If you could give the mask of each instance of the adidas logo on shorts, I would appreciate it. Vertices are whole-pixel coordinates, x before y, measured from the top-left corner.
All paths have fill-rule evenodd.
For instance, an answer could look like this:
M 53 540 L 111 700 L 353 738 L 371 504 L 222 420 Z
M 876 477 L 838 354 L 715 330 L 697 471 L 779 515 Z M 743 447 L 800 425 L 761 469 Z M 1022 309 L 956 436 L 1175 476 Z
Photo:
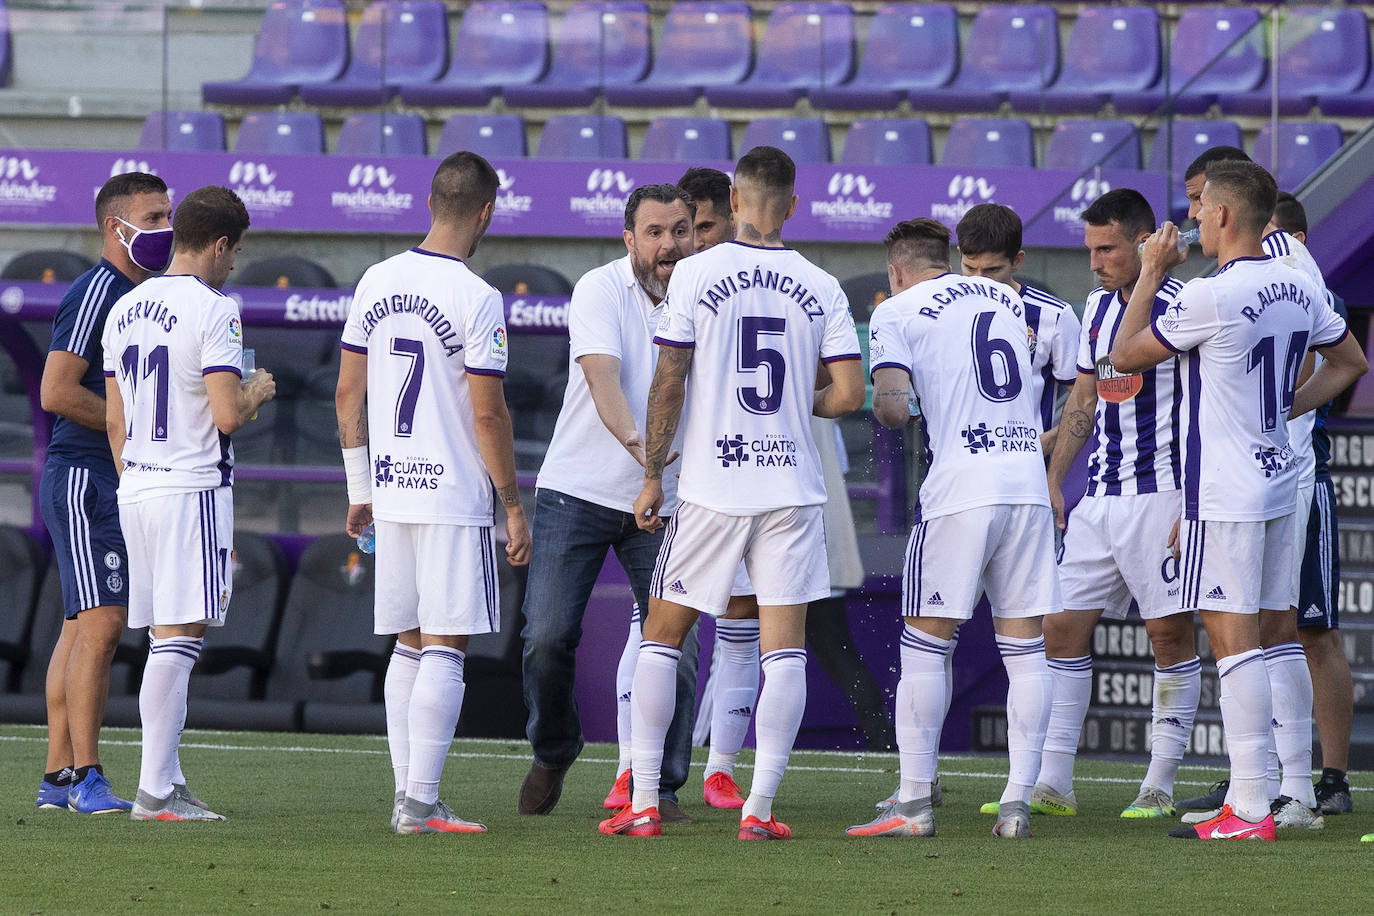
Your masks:
M 748 718 L 752 716 L 752 709 L 748 705 L 727 710 L 727 715 Z
M 1205 597 L 1210 600 L 1226 600 L 1226 596 L 1220 586 L 1215 586 Z
M 926 603 L 927 606 L 938 607 L 944 607 L 944 602 L 938 590 L 929 597 Z
M 685 595 L 688 592 L 680 580 L 676 580 L 668 586 L 668 591 L 675 594 Z
M 628 691 L 618 696 L 618 702 L 628 703 L 631 702 L 631 693 Z

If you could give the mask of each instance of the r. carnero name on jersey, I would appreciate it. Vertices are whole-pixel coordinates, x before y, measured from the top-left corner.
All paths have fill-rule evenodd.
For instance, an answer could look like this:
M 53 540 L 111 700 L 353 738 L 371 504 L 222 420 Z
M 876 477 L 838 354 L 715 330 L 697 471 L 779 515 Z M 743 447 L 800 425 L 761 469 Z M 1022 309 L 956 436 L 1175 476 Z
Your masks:
M 824 314 L 817 299 L 808 289 L 790 276 L 756 266 L 751 271 L 747 269 L 728 274 L 709 286 L 703 296 L 698 300 L 698 304 L 716 314 L 719 308 L 736 293 L 754 288 L 776 291 L 793 300 L 801 307 L 810 322 Z
M 959 298 L 970 295 L 979 295 L 997 301 L 1010 308 L 1014 315 L 1021 317 L 1021 308 L 1000 290 L 988 284 L 972 281 L 963 281 L 956 283 L 952 283 L 945 287 L 944 291 L 932 293 L 930 297 L 940 307 L 923 306 L 918 310 L 918 314 L 933 319 L 938 319 L 946 307 Z
M 382 320 L 390 315 L 413 314 L 422 319 L 439 339 L 439 344 L 444 348 L 446 357 L 452 357 L 460 352 L 463 346 L 454 327 L 439 308 L 423 296 L 416 294 L 397 294 L 377 301 L 363 313 L 361 321 L 364 336 L 368 338 Z

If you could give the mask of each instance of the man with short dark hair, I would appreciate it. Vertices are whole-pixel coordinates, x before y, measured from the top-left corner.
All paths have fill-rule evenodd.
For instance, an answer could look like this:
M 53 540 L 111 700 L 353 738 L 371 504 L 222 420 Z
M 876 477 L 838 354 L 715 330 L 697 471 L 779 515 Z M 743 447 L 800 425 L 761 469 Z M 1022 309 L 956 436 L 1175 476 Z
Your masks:
M 1140 371 L 1179 354 L 1185 395 L 1183 415 L 1183 519 L 1179 533 L 1183 607 L 1200 611 L 1218 665 L 1221 707 L 1231 765 L 1229 800 L 1212 819 L 1172 831 L 1173 836 L 1207 839 L 1276 839 L 1266 772 L 1275 708 L 1261 643 L 1259 609 L 1286 610 L 1290 599 L 1298 468 L 1288 436 L 1288 420 L 1328 401 L 1369 369 L 1362 352 L 1318 285 L 1281 261 L 1267 256 L 1261 238 L 1273 212 L 1277 192 L 1271 175 L 1251 162 L 1219 161 L 1208 166 L 1197 209 L 1203 253 L 1222 264 L 1217 275 L 1188 282 L 1165 314 L 1151 319 L 1150 306 L 1168 268 L 1182 262 L 1176 227 L 1168 222 L 1145 242 L 1142 271 L 1109 358 L 1120 371 Z M 1308 382 L 1298 387 L 1298 370 L 1309 346 L 1327 357 Z
M 145 281 L 113 305 L 102 334 L 107 404 L 107 434 L 119 474 L 119 514 L 129 554 L 129 626 L 149 628 L 149 654 L 139 695 L 142 747 L 139 787 L 130 815 L 134 820 L 223 821 L 188 790 L 180 768 L 179 745 L 186 714 L 187 683 L 209 627 L 223 626 L 232 591 L 233 515 L 232 491 L 233 451 L 229 437 L 275 394 L 275 381 L 265 369 L 242 381 L 243 328 L 237 303 L 220 292 L 232 269 L 250 218 L 240 198 L 227 188 L 212 186 L 193 191 L 181 201 L 172 220 L 178 246 L 166 275 Z
M 1060 611 L 1052 520 L 1040 447 L 1039 424 L 1030 382 L 1031 367 L 1022 300 L 1014 288 L 994 280 L 951 277 L 949 273 L 949 229 L 932 219 L 914 219 L 897 224 L 886 236 L 888 276 L 893 294 L 875 310 L 869 328 L 874 417 L 888 428 L 901 429 L 913 422 L 908 395 L 915 392 L 933 459 L 920 491 L 919 509 L 907 548 L 902 587 L 901 675 L 896 692 L 895 724 L 900 755 L 900 785 L 895 801 L 870 822 L 847 828 L 851 837 L 923 837 L 935 835 L 933 795 L 939 739 L 946 711 L 947 660 L 959 622 L 969 619 L 984 591 L 991 606 L 996 639 L 1009 681 L 1007 704 L 1010 773 L 997 807 L 994 837 L 1030 837 L 1030 804 L 1050 710 L 1050 684 L 1041 625 L 1045 615 Z
M 638 187 L 627 198 L 623 238 L 627 256 L 588 272 L 577 282 L 568 310 L 571 363 L 562 407 L 537 481 L 533 552 L 524 603 L 523 656 L 524 695 L 529 714 L 526 730 L 535 758 L 520 790 L 517 810 L 522 814 L 549 814 L 558 802 L 566 772 L 582 749 L 583 739 L 573 687 L 575 659 L 583 614 L 608 550 L 614 550 L 640 607 L 647 608 L 651 571 L 663 534 L 636 527 L 632 499 L 643 472 L 645 406 L 656 358 L 651 336 L 662 311 L 668 283 L 679 261 L 692 253 L 692 199 L 674 185 L 657 184 Z M 682 717 L 690 741 L 690 711 Z
M 694 201 L 696 208 L 694 222 L 694 252 L 700 252 L 734 238 L 734 220 L 730 205 L 730 179 L 726 174 L 716 169 L 703 167 L 688 168 L 676 185 Z
M 375 633 L 397 637 L 384 680 L 387 733 L 395 781 L 391 826 L 396 834 L 485 832 L 485 826 L 464 820 L 439 798 L 439 783 L 464 700 L 466 654 L 470 636 L 500 630 L 499 591 L 495 558 L 493 488 L 505 512 L 506 560 L 515 567 L 529 562 L 530 538 L 518 492 L 511 423 L 502 388 L 508 357 L 502 296 L 465 265 L 491 222 L 498 186 L 496 171 L 479 155 L 463 150 L 442 160 L 433 177 L 428 202 L 432 224 L 422 244 L 370 267 L 360 279 L 342 333 L 336 408 L 348 486 L 347 534 L 356 537 L 375 525 Z M 373 475 L 372 455 L 389 462 L 392 473 Z
M 111 177 L 97 193 L 95 208 L 102 243 L 100 264 L 76 279 L 59 306 L 40 388 L 42 407 L 56 416 L 38 494 L 60 575 L 65 620 L 50 660 L 45 687 L 48 718 L 48 760 L 38 791 L 37 807 L 92 813 L 127 811 L 133 804 L 114 795 L 100 765 L 98 742 L 108 692 L 109 668 L 127 617 L 127 553 L 119 525 L 116 495 L 118 481 L 105 431 L 106 407 L 100 330 L 113 303 L 138 283 L 166 267 L 172 251 L 171 207 L 165 182 L 154 174 L 134 172 Z
M 1201 665 L 1196 652 L 1192 614 L 1180 607 L 1178 567 L 1166 545 L 1178 516 L 1178 491 L 1181 484 L 1178 416 L 1182 395 L 1175 360 L 1137 373 L 1119 372 L 1108 357 L 1121 320 L 1142 268 L 1137 245 L 1155 231 L 1155 216 L 1145 197 L 1133 189 L 1112 189 L 1083 210 L 1084 242 L 1100 285 L 1087 298 L 1078 353 L 1078 379 L 1070 394 L 1048 472 L 1051 501 L 1061 528 L 1065 526 L 1063 486 L 1074 461 L 1090 438 L 1094 446 L 1088 465 L 1088 490 L 1067 523 L 1059 570 L 1065 612 L 1047 619 L 1044 638 L 1055 698 L 1031 808 L 1054 816 L 1078 813 L 1072 775 L 1081 732 L 1093 690 L 1092 636 L 1099 618 L 1123 620 L 1134 597 L 1153 649 L 1155 662 L 1149 767 L 1134 801 L 1120 813 L 1123 818 L 1172 817 L 1175 776 L 1189 742 L 1201 690 Z M 1183 284 L 1166 277 L 1152 304 L 1153 315 L 1164 315 Z
M 771 807 L 805 707 L 805 605 L 830 594 L 821 512 L 827 494 L 811 432 L 810 415 L 837 417 L 862 406 L 864 392 L 852 319 L 839 282 L 782 244 L 782 224 L 795 213 L 795 165 L 780 149 L 757 146 L 737 163 L 730 205 L 736 216 L 736 239 L 689 258 L 675 270 L 665 310 L 653 340 L 661 350 L 649 398 L 642 487 L 633 505 L 634 521 L 645 531 L 658 531 L 672 473 L 665 473 L 685 402 L 681 498 L 657 559 L 632 692 L 632 802 L 598 826 L 602 833 L 635 836 L 660 835 L 659 784 L 664 739 L 673 714 L 673 681 L 684 641 L 700 613 L 725 614 L 740 561 L 744 562 L 758 600 L 764 684 L 756 709 L 757 750 L 753 784 L 741 810 L 740 840 L 786 840 L 791 830 L 774 817 Z M 816 390 L 821 362 L 830 366 L 830 382 Z

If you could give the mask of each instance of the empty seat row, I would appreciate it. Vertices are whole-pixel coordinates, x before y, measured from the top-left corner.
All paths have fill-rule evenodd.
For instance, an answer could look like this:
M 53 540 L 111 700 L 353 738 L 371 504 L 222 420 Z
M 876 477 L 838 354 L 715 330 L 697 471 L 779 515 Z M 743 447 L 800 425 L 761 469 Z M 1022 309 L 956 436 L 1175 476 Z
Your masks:
M 1140 133 L 1132 122 L 1121 120 L 1063 120 L 1051 134 L 1042 168 L 1081 169 L 1100 164 L 1104 168 L 1141 169 Z M 1030 167 L 1036 164 L 1034 133 L 1026 120 L 962 117 L 952 123 L 940 162 L 947 165 Z M 930 127 L 922 118 L 858 119 L 851 123 L 839 161 L 849 164 L 922 165 L 935 163 Z M 638 158 L 649 160 L 722 162 L 734 159 L 729 123 L 715 118 L 664 116 L 650 123 Z M 1291 189 L 1339 149 L 1343 138 L 1338 124 L 1282 120 L 1277 135 L 1279 156 L 1273 157 L 1274 134 L 1270 125 L 1263 126 L 1255 148 L 1259 161 L 1277 163 L 1279 186 Z M 538 152 L 542 158 L 628 158 L 629 148 L 625 122 L 615 116 L 555 115 L 544 124 Z M 345 119 L 335 152 L 347 155 L 424 155 L 427 151 L 425 122 L 419 114 L 359 113 Z M 445 124 L 434 153 L 439 157 L 464 148 L 494 159 L 524 157 L 527 153 L 525 124 L 518 114 L 452 115 Z M 312 112 L 250 113 L 241 124 L 236 151 L 259 153 L 320 153 L 325 150 L 321 116 Z M 818 118 L 760 118 L 745 126 L 738 153 L 759 145 L 779 146 L 800 162 L 832 162 L 830 126 Z M 213 112 L 170 112 L 151 115 L 144 125 L 141 149 L 222 150 L 225 146 L 223 117 Z M 1169 136 L 1188 146 L 1188 138 L 1226 136 L 1197 149 L 1223 142 L 1240 146 L 1241 130 L 1234 122 L 1197 122 L 1179 119 L 1158 129 L 1149 167 L 1163 168 Z
M 554 52 L 550 53 L 550 20 L 544 4 L 527 0 L 480 0 L 466 7 L 450 52 L 446 7 L 438 0 L 379 0 L 366 7 L 351 54 L 343 0 L 278 0 L 266 11 L 248 74 L 238 81 L 204 83 L 203 98 L 209 103 L 285 104 L 298 95 L 310 105 L 377 105 L 396 97 L 416 106 L 483 106 L 499 94 L 511 106 L 587 106 L 601 93 L 613 104 L 659 107 L 693 104 L 702 94 L 712 105 L 728 107 L 789 107 L 805 94 L 817 107 L 862 110 L 893 109 L 905 99 L 921 110 L 991 111 L 1008 101 L 1016 110 L 1094 113 L 1110 100 L 1121 113 L 1152 113 L 1173 91 L 1175 112 L 1200 114 L 1216 102 L 1227 113 L 1265 113 L 1271 100 L 1263 85 L 1269 70 L 1260 12 L 1249 7 L 1185 7 L 1176 24 L 1165 69 L 1160 16 L 1154 7 L 1115 4 L 1084 8 L 1077 14 L 1061 60 L 1058 8 L 1046 5 L 986 5 L 977 12 L 960 52 L 958 13 L 948 4 L 886 3 L 872 17 L 862 56 L 856 50 L 856 19 L 848 3 L 779 3 L 771 10 L 755 55 L 750 6 L 730 0 L 673 4 L 664 17 L 656 55 L 651 47 L 652 22 L 647 4 L 633 0 L 573 3 L 562 18 Z M 1343 6 L 1289 7 L 1280 28 L 1277 68 L 1281 108 L 1291 115 L 1318 105 L 1334 115 L 1374 115 L 1374 82 L 1370 82 L 1370 27 L 1364 11 Z

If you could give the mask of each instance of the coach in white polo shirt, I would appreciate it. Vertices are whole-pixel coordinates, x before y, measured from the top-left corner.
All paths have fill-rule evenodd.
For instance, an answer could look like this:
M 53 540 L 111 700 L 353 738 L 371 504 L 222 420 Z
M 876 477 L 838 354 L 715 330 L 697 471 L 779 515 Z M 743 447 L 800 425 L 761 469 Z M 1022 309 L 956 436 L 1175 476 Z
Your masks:
M 609 549 L 614 550 L 641 607 L 648 607 L 648 587 L 663 532 L 640 530 L 631 512 L 643 478 L 645 410 L 657 355 L 652 343 L 668 281 L 677 262 L 692 253 L 694 207 L 689 197 L 674 185 L 660 184 L 636 188 L 626 202 L 624 238 L 627 256 L 586 273 L 575 287 L 569 309 L 571 365 L 562 408 L 538 479 L 533 529 L 534 546 L 524 604 L 523 682 L 534 761 L 520 791 L 518 809 L 521 814 L 548 814 L 559 800 L 564 775 L 584 746 L 574 691 L 575 657 L 585 607 Z M 690 707 L 679 717 L 690 738 Z M 675 505 L 675 493 L 668 493 L 665 515 Z

